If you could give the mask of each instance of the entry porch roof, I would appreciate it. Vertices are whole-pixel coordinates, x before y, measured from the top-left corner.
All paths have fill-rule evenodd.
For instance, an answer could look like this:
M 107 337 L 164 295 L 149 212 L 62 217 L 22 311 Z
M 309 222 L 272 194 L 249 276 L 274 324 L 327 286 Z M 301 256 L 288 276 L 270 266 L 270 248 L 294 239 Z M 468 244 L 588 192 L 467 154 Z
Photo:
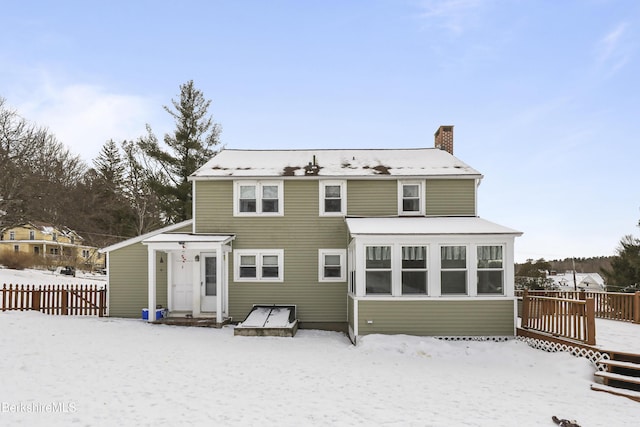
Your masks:
M 224 245 L 235 239 L 235 234 L 204 234 L 182 233 L 162 233 L 150 237 L 142 241 L 143 244 L 155 248 L 153 249 L 167 250 L 190 249 L 207 249 L 214 245 Z

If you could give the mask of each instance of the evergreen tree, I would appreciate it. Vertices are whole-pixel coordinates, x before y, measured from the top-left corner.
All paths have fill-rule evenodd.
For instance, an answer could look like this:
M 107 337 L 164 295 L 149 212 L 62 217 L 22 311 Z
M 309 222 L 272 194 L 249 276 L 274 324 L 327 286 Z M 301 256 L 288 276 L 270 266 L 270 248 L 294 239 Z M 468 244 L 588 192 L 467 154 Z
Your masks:
M 116 143 L 111 139 L 104 144 L 96 159 L 93 161 L 95 169 L 102 182 L 102 191 L 113 196 L 118 195 L 122 193 L 123 177 L 125 168 L 123 162 L 119 149 Z
M 621 239 L 619 247 L 617 249 L 617 254 L 612 260 L 610 269 L 602 269 L 602 272 L 605 276 L 607 280 L 607 290 L 613 292 L 632 292 L 640 290 L 640 240 L 630 235 L 626 235 Z
M 550 269 L 550 264 L 542 258 L 535 261 L 529 258 L 525 263 L 519 265 L 515 277 L 515 284 L 517 289 L 529 289 L 533 290 L 542 289 L 547 289 L 551 287 L 553 282 L 552 280 L 547 278 L 547 273 Z
M 163 149 L 148 125 L 148 136 L 140 140 L 139 146 L 150 159 L 160 165 L 161 173 L 152 177 L 151 184 L 158 196 L 167 223 L 174 223 L 191 218 L 192 203 L 191 186 L 187 179 L 197 168 L 201 166 L 215 154 L 214 146 L 219 145 L 220 125 L 213 122 L 213 118 L 207 115 L 211 100 L 205 100 L 202 92 L 195 87 L 192 80 L 180 86 L 180 97 L 178 101 L 172 99 L 173 108 L 164 106 L 165 110 L 174 118 L 176 127 L 173 133 L 164 135 L 164 143 L 169 150 Z

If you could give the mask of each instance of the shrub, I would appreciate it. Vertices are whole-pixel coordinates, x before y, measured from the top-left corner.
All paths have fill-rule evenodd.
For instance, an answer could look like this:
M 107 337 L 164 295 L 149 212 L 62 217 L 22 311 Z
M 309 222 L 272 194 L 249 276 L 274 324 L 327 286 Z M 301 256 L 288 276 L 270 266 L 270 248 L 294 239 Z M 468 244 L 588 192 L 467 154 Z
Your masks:
M 4 265 L 6 268 L 13 269 L 22 270 L 29 267 L 33 266 L 35 261 L 32 255 L 27 253 L 21 252 L 5 252 L 0 254 L 0 264 Z

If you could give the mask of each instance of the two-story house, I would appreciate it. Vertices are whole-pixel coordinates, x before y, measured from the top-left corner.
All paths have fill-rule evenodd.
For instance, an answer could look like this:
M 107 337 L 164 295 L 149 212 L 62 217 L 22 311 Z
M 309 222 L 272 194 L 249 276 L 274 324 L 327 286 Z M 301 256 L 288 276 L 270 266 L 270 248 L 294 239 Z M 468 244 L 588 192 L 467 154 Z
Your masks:
M 166 306 L 172 315 L 215 316 L 219 323 L 230 317 L 241 322 L 255 304 L 295 304 L 301 328 L 322 328 L 348 331 L 352 339 L 371 333 L 400 333 L 435 336 L 514 336 L 516 311 L 514 292 L 514 238 L 522 233 L 483 219 L 477 216 L 477 189 L 483 175 L 453 156 L 453 126 L 441 126 L 436 133 L 435 147 L 422 149 L 301 150 L 223 150 L 192 175 L 194 219 L 105 248 L 109 255 L 109 311 L 112 316 L 140 317 L 140 308 Z
M 43 258 L 62 264 L 66 264 L 90 269 L 95 268 L 104 268 L 104 256 L 98 252 L 98 248 L 86 245 L 82 236 L 67 227 L 59 227 L 49 223 L 32 221 L 0 230 L 0 253 L 13 252 L 24 253 Z

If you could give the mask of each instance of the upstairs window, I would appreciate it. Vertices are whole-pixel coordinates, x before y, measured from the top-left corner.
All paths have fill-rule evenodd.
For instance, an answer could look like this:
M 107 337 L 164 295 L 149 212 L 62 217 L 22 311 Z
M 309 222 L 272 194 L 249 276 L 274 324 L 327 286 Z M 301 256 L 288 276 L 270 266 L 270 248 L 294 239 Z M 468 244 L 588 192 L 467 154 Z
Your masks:
M 346 215 L 346 185 L 345 181 L 319 181 L 320 207 L 320 216 L 329 216 L 333 215 L 338 216 L 342 216 Z
M 52 241 L 57 241 L 58 239 L 57 240 L 57 236 L 58 238 L 57 233 L 53 232 L 55 233 L 52 233 Z
M 424 215 L 425 210 L 424 207 L 424 199 L 423 182 L 419 181 L 398 181 L 398 199 L 399 215 Z
M 500 295 L 504 294 L 504 275 L 503 246 L 477 246 L 477 290 L 479 295 L 487 294 Z
M 441 246 L 441 295 L 467 295 L 467 261 L 466 246 Z
M 234 215 L 239 216 L 266 215 L 279 216 L 283 215 L 283 185 L 282 181 L 236 181 L 234 188 Z
M 35 231 L 31 230 L 29 232 L 29 239 L 31 240 L 35 240 Z
M 10 231 L 9 234 L 9 240 L 15 240 L 15 233 L 14 231 Z

